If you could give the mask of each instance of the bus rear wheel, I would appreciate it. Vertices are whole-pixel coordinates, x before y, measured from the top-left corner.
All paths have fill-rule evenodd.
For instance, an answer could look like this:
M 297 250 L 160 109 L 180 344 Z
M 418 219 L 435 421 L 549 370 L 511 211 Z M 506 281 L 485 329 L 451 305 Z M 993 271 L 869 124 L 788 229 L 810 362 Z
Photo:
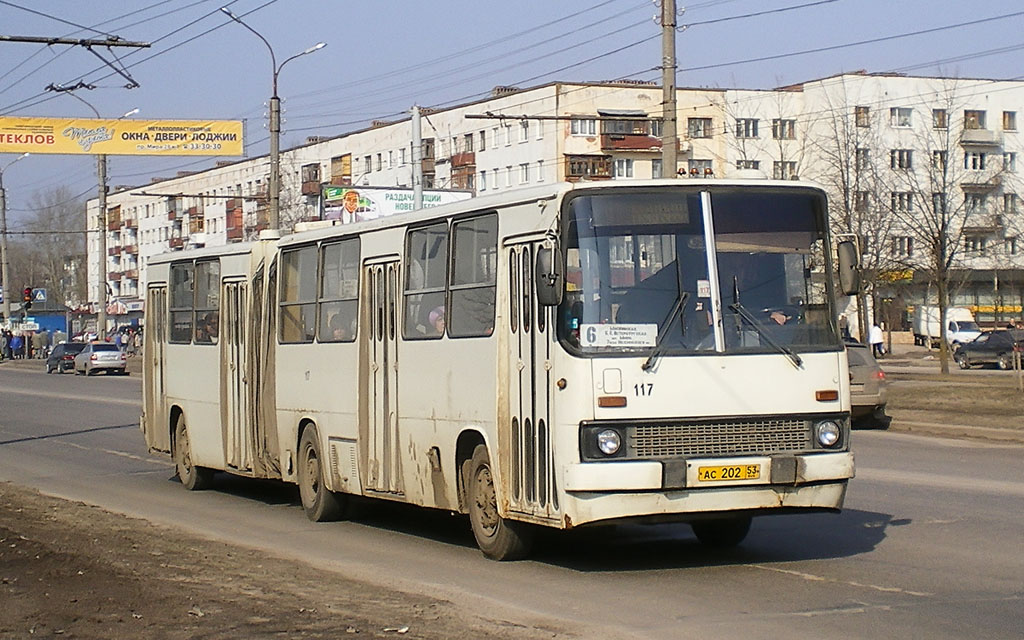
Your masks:
M 730 548 L 739 545 L 747 536 L 752 520 L 750 516 L 739 516 L 726 518 L 697 521 L 690 524 L 694 533 L 703 545 L 716 548 Z
M 177 475 L 183 486 L 190 491 L 207 489 L 212 485 L 214 470 L 193 465 L 191 447 L 186 422 L 182 413 L 177 420 L 175 429 L 174 450 L 174 457 Z
M 298 480 L 301 502 L 307 517 L 314 522 L 323 522 L 337 520 L 343 516 L 345 499 L 343 495 L 330 491 L 325 485 L 323 476 L 324 472 L 317 431 L 315 427 L 305 429 L 300 440 L 299 451 Z
M 471 527 L 478 546 L 486 557 L 496 560 L 512 560 L 524 558 L 530 553 L 534 531 L 528 524 L 507 520 L 499 515 L 496 490 L 486 445 L 480 444 L 474 450 L 472 457 L 465 464 L 465 478 Z

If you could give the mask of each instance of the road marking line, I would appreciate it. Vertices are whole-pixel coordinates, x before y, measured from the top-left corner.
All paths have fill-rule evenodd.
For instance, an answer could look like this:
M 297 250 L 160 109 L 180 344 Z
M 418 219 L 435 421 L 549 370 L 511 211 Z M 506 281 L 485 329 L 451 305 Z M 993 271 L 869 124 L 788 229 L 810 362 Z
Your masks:
M 920 597 L 933 597 L 934 593 L 914 591 L 896 587 L 866 584 L 854 581 L 840 580 L 835 579 L 799 571 L 755 564 L 750 566 L 758 569 L 785 574 L 811 581 L 815 581 L 828 582 L 836 584 L 843 584 L 859 588 L 869 589 L 886 593 L 897 593 Z

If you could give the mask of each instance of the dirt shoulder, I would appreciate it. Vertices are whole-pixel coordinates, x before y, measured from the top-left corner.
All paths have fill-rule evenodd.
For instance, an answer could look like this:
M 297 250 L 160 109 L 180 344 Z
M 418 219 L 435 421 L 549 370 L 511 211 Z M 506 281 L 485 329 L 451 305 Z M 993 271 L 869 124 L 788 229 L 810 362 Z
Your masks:
M 174 529 L 110 513 L 93 506 L 52 498 L 12 484 L 0 485 L 0 639 L 33 637 L 182 639 L 191 638 L 446 638 L 463 637 L 517 640 L 570 637 L 559 630 L 526 627 L 513 622 L 472 617 L 453 603 L 354 581 L 289 560 L 270 557 L 263 552 L 198 538 Z

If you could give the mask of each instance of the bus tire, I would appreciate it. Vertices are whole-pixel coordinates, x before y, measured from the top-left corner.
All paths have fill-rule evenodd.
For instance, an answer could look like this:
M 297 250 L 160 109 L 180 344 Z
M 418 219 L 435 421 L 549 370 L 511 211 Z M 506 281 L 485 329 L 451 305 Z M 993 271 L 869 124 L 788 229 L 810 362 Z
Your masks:
M 301 502 L 307 517 L 314 522 L 326 522 L 340 519 L 344 510 L 344 496 L 329 490 L 324 482 L 323 475 L 324 471 L 316 428 L 311 426 L 303 431 L 299 447 L 298 480 Z
M 192 463 L 191 445 L 183 412 L 178 416 L 175 428 L 174 449 L 174 457 L 176 473 L 183 486 L 190 491 L 204 490 L 212 486 L 214 470 L 204 467 L 197 466 Z
M 717 548 L 730 548 L 739 545 L 748 534 L 752 518 L 748 516 L 733 517 L 698 521 L 691 523 L 692 530 L 702 545 Z
M 496 492 L 486 445 L 481 444 L 476 446 L 471 459 L 466 462 L 465 482 L 467 489 L 468 509 L 472 530 L 478 546 L 486 557 L 499 561 L 521 559 L 528 555 L 532 546 L 533 530 L 528 524 L 507 520 L 499 515 Z

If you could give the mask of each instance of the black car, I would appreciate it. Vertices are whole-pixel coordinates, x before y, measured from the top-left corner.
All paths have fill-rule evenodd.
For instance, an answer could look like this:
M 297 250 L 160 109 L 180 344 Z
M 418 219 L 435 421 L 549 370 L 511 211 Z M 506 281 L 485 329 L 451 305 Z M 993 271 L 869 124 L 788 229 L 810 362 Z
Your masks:
M 53 348 L 46 361 L 46 370 L 47 374 L 55 372 L 62 373 L 65 371 L 74 369 L 74 357 L 84 349 L 86 344 L 82 342 L 68 342 L 59 344 Z
M 961 369 L 968 369 L 975 365 L 995 364 L 999 368 L 1005 370 L 1013 368 L 1013 354 L 1015 347 L 1019 350 L 1024 349 L 1024 330 L 1018 329 L 1001 329 L 983 333 L 972 341 L 959 345 L 953 357 Z

